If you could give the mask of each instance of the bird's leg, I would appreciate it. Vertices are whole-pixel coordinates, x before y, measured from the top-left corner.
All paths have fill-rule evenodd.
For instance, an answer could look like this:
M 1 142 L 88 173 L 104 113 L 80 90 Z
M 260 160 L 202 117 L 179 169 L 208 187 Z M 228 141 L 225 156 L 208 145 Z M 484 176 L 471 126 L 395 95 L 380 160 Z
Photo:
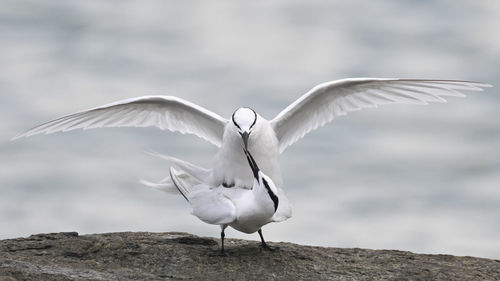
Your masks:
M 225 234 L 224 231 L 227 226 L 221 225 L 221 248 L 220 255 L 223 256 L 227 256 L 227 253 L 225 252 L 224 243 Z
M 262 230 L 260 229 L 259 228 L 258 233 L 261 239 L 261 246 L 264 250 L 273 251 L 280 249 L 278 248 L 280 247 L 275 247 L 267 245 L 267 244 L 264 239 L 262 234 Z

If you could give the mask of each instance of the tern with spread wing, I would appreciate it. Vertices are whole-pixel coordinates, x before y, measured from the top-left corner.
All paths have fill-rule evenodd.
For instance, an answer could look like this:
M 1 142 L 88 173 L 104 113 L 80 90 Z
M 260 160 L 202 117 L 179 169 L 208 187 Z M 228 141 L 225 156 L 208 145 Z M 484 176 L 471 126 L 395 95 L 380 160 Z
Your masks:
M 254 178 L 254 182 L 251 189 L 243 188 L 239 187 L 227 188 L 222 185 L 215 187 L 201 183 L 196 185 L 184 181 L 173 167 L 170 170 L 171 177 L 174 184 L 178 190 L 184 197 L 192 207 L 192 214 L 204 222 L 210 224 L 220 225 L 221 229 L 221 254 L 225 254 L 224 244 L 225 230 L 228 226 L 245 233 L 253 233 L 258 232 L 261 240 L 261 247 L 267 250 L 274 250 L 275 248 L 268 246 L 263 237 L 261 227 L 271 221 L 278 208 L 280 201 L 276 187 L 271 179 L 261 172 L 257 164 L 250 153 L 244 147 L 244 151 L 249 165 Z
M 279 155 L 287 148 L 309 132 L 322 126 L 336 118 L 349 112 L 385 104 L 399 103 L 412 104 L 426 104 L 432 102 L 446 102 L 445 98 L 450 96 L 463 97 L 463 91 L 479 91 L 492 85 L 477 82 L 448 80 L 395 79 L 377 78 L 352 78 L 323 83 L 316 86 L 287 107 L 271 120 L 267 120 L 251 109 L 245 107 L 237 109 L 228 120 L 204 108 L 179 98 L 170 96 L 146 96 L 124 100 L 72 114 L 37 126 L 13 138 L 15 139 L 45 133 L 63 132 L 78 129 L 86 129 L 106 127 L 157 127 L 161 129 L 197 135 L 220 148 L 215 157 L 213 167 L 204 173 L 202 182 L 216 186 L 223 185 L 228 187 L 235 186 L 251 188 L 253 184 L 252 172 L 247 168 L 246 157 L 241 151 L 242 142 L 260 165 L 261 170 L 273 180 L 277 187 L 282 187 L 283 183 L 278 163 Z M 166 190 L 175 189 L 169 177 L 156 185 Z
M 215 187 L 232 187 L 236 190 L 247 188 L 251 190 L 255 185 L 255 177 L 252 169 L 248 169 L 248 154 L 242 153 L 241 146 L 251 152 L 260 169 L 276 186 L 276 194 L 280 200 L 275 213 L 269 221 L 283 221 L 291 216 L 291 209 L 283 190 L 283 182 L 278 162 L 279 156 L 285 149 L 303 137 L 308 133 L 349 112 L 385 104 L 401 103 L 406 104 L 425 104 L 433 102 L 446 102 L 445 97 L 464 97 L 463 91 L 480 91 L 492 85 L 477 82 L 448 80 L 395 79 L 375 78 L 355 78 L 328 82 L 317 85 L 283 110 L 273 120 L 267 120 L 250 108 L 244 107 L 237 109 L 228 120 L 204 108 L 179 98 L 170 96 L 147 96 L 124 100 L 72 114 L 37 126 L 13 138 L 74 130 L 107 127 L 147 127 L 154 126 L 161 129 L 196 135 L 219 147 L 211 169 L 204 169 L 178 159 L 166 156 L 182 169 L 178 174 L 174 173 L 160 182 L 147 184 L 167 191 L 176 189 L 172 181 L 177 179 L 180 186 L 195 186 L 199 184 Z

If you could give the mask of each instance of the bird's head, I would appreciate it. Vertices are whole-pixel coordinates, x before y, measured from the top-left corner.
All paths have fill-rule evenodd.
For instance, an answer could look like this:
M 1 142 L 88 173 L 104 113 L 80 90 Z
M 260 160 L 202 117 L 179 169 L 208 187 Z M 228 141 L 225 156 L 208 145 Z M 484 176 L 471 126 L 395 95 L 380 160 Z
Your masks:
M 279 203 L 279 199 L 277 195 L 277 189 L 273 181 L 266 175 L 260 170 L 256 162 L 253 157 L 247 149 L 244 149 L 244 151 L 251 169 L 253 173 L 255 180 L 258 184 L 261 187 L 266 189 L 274 205 L 274 211 L 276 212 Z
M 248 140 L 253 128 L 256 123 L 257 119 L 257 115 L 254 110 L 249 108 L 243 107 L 237 109 L 232 116 L 232 121 L 238 132 L 242 137 L 245 149 L 247 149 L 248 145 Z

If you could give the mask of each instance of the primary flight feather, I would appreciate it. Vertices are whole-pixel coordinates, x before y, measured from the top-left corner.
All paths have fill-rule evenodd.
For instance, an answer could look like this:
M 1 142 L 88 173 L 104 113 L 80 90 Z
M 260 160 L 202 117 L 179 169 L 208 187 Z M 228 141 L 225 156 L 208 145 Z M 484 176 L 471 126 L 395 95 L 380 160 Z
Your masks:
M 109 127 L 157 127 L 163 130 L 177 131 L 184 134 L 185 133 L 194 134 L 220 147 L 223 133 L 227 120 L 212 112 L 206 109 L 177 97 L 165 96 L 145 96 L 120 101 L 79 112 L 50 121 L 35 127 L 13 138 L 14 139 L 43 133 L 48 134 L 58 132 L 64 132 L 76 129 L 87 129 Z
M 432 102 L 447 102 L 443 97 L 451 96 L 464 97 L 462 91 L 481 91 L 485 87 L 491 87 L 487 84 L 475 82 L 446 80 L 387 79 L 373 78 L 351 78 L 319 84 L 279 113 L 270 123 L 276 132 L 280 144 L 280 152 L 284 151 L 286 147 L 294 143 L 309 132 L 328 123 L 338 116 L 344 115 L 349 112 L 385 104 L 397 103 L 414 104 L 426 104 Z

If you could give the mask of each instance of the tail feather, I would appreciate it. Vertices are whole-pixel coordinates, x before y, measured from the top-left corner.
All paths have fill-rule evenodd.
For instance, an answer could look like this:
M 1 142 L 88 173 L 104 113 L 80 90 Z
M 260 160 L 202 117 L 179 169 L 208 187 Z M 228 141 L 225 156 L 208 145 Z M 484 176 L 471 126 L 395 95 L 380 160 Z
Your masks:
M 151 155 L 168 161 L 177 168 L 188 174 L 194 178 L 199 182 L 204 183 L 209 185 L 213 183 L 212 176 L 212 171 L 195 165 L 186 161 L 167 155 L 162 154 L 155 152 L 147 152 Z
M 140 183 L 148 187 L 161 191 L 169 193 L 176 194 L 179 192 L 172 181 L 170 176 L 169 176 L 156 183 L 142 179 L 141 178 Z

